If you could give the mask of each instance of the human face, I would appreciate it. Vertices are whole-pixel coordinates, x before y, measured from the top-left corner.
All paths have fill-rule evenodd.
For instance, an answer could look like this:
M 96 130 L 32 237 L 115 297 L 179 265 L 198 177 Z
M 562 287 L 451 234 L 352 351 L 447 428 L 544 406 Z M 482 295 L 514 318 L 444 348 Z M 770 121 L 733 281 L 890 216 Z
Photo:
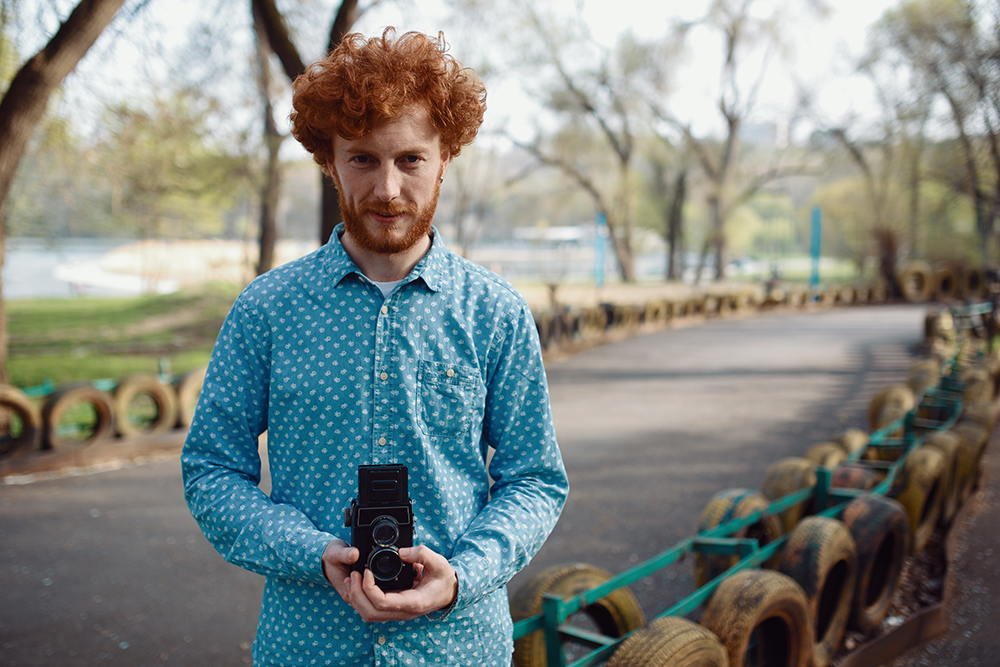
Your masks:
M 442 179 L 449 161 L 448 156 L 442 154 L 440 135 L 432 126 L 427 109 L 423 106 L 413 106 L 398 117 L 354 141 L 336 136 L 333 144 L 334 162 L 331 170 L 336 180 L 345 229 L 355 245 L 365 252 L 387 255 L 403 253 L 417 247 L 429 237 Z

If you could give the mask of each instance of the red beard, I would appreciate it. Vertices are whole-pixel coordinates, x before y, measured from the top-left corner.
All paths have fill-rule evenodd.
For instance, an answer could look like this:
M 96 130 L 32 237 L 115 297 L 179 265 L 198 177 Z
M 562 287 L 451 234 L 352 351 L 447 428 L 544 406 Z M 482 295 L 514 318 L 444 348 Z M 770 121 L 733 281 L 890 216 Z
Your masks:
M 422 210 L 415 204 L 410 203 L 380 202 L 365 202 L 356 208 L 349 204 L 345 199 L 338 182 L 338 194 L 341 212 L 346 231 L 357 246 L 365 250 L 381 254 L 396 254 L 406 251 L 430 235 L 440 189 L 440 181 L 436 184 L 433 197 L 429 204 Z M 379 228 L 374 232 L 364 223 L 364 216 L 368 213 L 375 213 L 379 215 L 405 215 L 413 217 L 413 221 L 401 236 L 395 233 L 398 224 Z

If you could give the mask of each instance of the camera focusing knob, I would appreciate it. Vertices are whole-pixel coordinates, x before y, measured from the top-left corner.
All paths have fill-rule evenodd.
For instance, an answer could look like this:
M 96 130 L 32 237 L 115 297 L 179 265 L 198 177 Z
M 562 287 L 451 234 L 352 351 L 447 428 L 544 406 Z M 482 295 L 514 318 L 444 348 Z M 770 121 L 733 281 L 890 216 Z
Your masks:
M 349 507 L 344 509 L 345 519 L 345 527 L 349 528 L 353 526 L 352 515 L 352 509 L 353 508 Z

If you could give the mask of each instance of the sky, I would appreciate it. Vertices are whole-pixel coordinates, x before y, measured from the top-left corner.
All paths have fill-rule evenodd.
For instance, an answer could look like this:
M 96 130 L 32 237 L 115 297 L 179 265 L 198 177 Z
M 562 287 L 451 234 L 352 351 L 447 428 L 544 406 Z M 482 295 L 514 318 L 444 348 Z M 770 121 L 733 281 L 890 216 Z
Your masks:
M 787 63 L 771 60 L 763 86 L 757 121 L 786 117 L 794 96 L 793 78 L 808 82 L 825 82 L 822 103 L 829 118 L 834 119 L 871 105 L 866 86 L 846 76 L 848 56 L 862 52 L 867 28 L 889 7 L 897 5 L 899 0 L 829 0 L 829 14 L 823 18 L 808 10 L 809 0 L 790 0 L 782 28 L 791 43 L 792 55 Z M 144 52 L 142 46 L 122 37 L 114 40 L 113 67 L 106 67 L 107 51 L 86 60 L 78 76 L 69 78 L 68 104 L 78 109 L 86 98 L 113 96 L 156 69 L 163 49 L 180 48 L 187 38 L 186 30 L 199 9 L 208 4 L 193 0 L 150 0 L 141 20 L 156 46 Z M 627 30 L 644 40 L 663 37 L 672 19 L 693 20 L 704 14 L 710 0 L 689 0 L 682 2 L 639 0 L 549 0 L 538 5 L 568 16 L 579 12 L 585 17 L 595 41 L 609 47 Z M 670 101 L 676 114 L 694 120 L 695 131 L 710 132 L 719 119 L 714 104 L 722 49 L 705 30 L 691 35 L 689 55 L 682 70 L 677 73 L 675 88 L 681 92 Z M 381 0 L 353 28 L 367 34 L 378 34 L 386 24 L 436 34 L 438 30 L 445 30 L 455 56 L 463 60 L 462 45 L 475 38 L 452 29 L 445 0 Z M 489 92 L 486 130 L 503 124 L 517 134 L 528 133 L 538 109 L 514 80 L 488 80 Z M 215 19 L 220 32 L 246 21 L 244 3 L 231 9 L 233 22 Z M 33 26 L 33 6 L 44 1 L 25 2 L 26 27 Z M 758 0 L 755 4 L 765 10 L 779 0 Z M 323 40 L 325 26 L 316 35 Z M 47 37 L 39 31 L 36 41 Z M 27 41 L 25 47 L 38 47 Z M 71 0 L 60 0 L 68 7 Z M 332 7 L 334 2 L 320 3 Z

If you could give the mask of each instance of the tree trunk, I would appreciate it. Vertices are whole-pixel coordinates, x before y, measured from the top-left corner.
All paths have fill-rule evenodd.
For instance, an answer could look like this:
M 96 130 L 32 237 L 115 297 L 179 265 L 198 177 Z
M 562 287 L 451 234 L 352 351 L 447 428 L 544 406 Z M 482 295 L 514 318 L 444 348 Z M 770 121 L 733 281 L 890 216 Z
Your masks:
M 293 43 L 274 0 L 251 0 L 253 10 L 259 15 L 268 39 L 269 45 L 279 58 L 287 76 L 291 82 L 305 69 L 305 64 Z M 324 175 L 321 175 L 321 203 L 319 236 L 321 243 L 326 243 L 335 227 L 340 221 L 341 216 L 338 196 L 334 183 Z M 332 24 L 327 47 L 328 53 L 338 45 L 358 17 L 357 0 L 342 0 Z
M 264 142 L 267 149 L 267 157 L 264 180 L 260 193 L 259 242 L 259 252 L 256 275 L 262 275 L 274 267 L 274 254 L 277 236 L 276 218 L 281 186 L 281 166 L 279 156 L 280 147 L 285 137 L 280 133 L 274 120 L 273 107 L 270 96 L 271 81 L 269 59 L 268 37 L 259 10 L 255 5 L 253 9 L 254 28 L 257 38 L 258 74 L 258 87 L 264 105 Z
M 34 128 L 42 117 L 51 95 L 64 79 L 76 66 L 112 19 L 125 0 L 81 0 L 45 47 L 20 68 L 0 102 L 0 276 L 5 258 L 6 228 L 2 213 L 4 203 L 9 193 L 18 166 Z M 5 307 L 0 303 L 0 385 L 7 382 L 8 335 Z M 0 278 L 0 302 L 2 297 L 3 284 Z
M 677 280 L 683 277 L 683 209 L 686 199 L 686 185 L 687 171 L 682 171 L 676 176 L 667 227 L 668 259 L 666 280 Z
M 717 197 L 712 197 L 709 201 L 709 205 L 712 225 L 711 230 L 711 243 L 715 250 L 715 280 L 724 280 L 726 276 L 725 258 L 726 254 L 725 216 L 722 211 L 721 203 Z

